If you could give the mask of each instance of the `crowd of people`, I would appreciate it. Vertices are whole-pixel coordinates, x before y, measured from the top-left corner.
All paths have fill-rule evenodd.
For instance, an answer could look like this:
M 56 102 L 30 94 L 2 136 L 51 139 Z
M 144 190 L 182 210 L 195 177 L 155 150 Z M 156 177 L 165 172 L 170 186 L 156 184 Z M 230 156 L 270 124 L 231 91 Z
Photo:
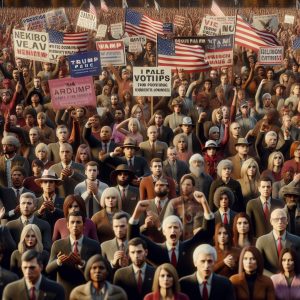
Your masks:
M 257 52 L 238 47 L 234 48 L 234 66 L 220 66 L 203 73 L 189 73 L 180 68 L 172 74 L 172 93 L 170 97 L 151 97 L 133 96 L 132 72 L 135 66 L 156 66 L 156 44 L 148 39 L 140 53 L 126 52 L 127 65 L 121 67 L 105 66 L 94 80 L 97 107 L 76 106 L 57 111 L 52 107 L 49 80 L 70 77 L 67 57 L 59 57 L 57 64 L 34 62 L 14 56 L 11 28 L 22 28 L 21 18 L 44 11 L 32 8 L 0 10 L 2 16 L 0 66 L 1 103 L 0 116 L 1 153 L 0 158 L 0 297 L 5 300 L 30 299 L 86 299 L 135 300 L 252 299 L 300 299 L 300 89 L 299 52 L 291 46 L 300 32 L 298 12 L 273 8 L 248 10 L 241 8 L 241 13 L 250 20 L 252 14 L 278 14 L 280 22 L 277 35 L 285 50 L 285 58 L 280 66 L 264 66 L 257 63 Z M 174 35 L 189 36 L 197 35 L 201 18 L 208 12 L 204 9 L 187 8 L 182 10 L 162 9 L 160 16 L 155 9 L 140 10 L 152 17 L 172 21 L 176 13 L 187 17 L 186 26 L 176 31 Z M 115 7 L 107 13 L 97 11 L 100 22 L 108 24 L 124 21 L 124 11 Z M 78 9 L 65 9 L 71 24 L 59 30 L 74 31 Z M 283 16 L 288 13 L 296 16 L 294 25 L 283 24 Z M 95 32 L 90 32 L 89 50 L 95 49 Z

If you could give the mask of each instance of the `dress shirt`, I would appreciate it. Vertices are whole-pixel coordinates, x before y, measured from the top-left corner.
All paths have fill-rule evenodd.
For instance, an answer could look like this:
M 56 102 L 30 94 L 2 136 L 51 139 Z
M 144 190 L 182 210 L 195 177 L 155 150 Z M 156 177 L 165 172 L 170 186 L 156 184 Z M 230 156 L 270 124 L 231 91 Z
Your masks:
M 169 245 L 166 241 L 166 246 L 168 251 L 168 255 L 171 263 L 172 254 L 174 246 L 173 245 Z M 177 244 L 175 246 L 175 251 L 177 262 L 178 264 L 179 254 L 179 242 L 177 242 Z
M 229 209 L 225 212 L 224 212 L 220 209 L 219 208 L 219 212 L 221 216 L 222 222 L 223 224 L 224 222 L 224 215 L 226 212 L 227 216 L 228 223 L 230 223 L 230 209 Z
M 268 200 L 267 198 L 267 203 L 269 212 L 270 214 L 271 206 L 271 196 Z M 261 204 L 262 202 L 262 206 L 264 209 L 264 205 L 265 201 L 260 198 Z
M 83 238 L 84 236 L 83 235 L 77 240 L 77 244 L 78 252 L 81 253 Z M 74 247 L 75 239 L 74 241 L 70 235 L 71 250 L 73 253 Z
M 208 299 L 210 296 L 210 294 L 212 286 L 212 273 L 206 281 L 207 282 L 206 286 L 208 291 Z M 203 285 L 204 287 L 203 282 L 204 280 L 199 276 L 198 272 L 196 272 L 196 275 L 199 286 L 201 296 L 202 298 Z
M 158 203 L 160 203 L 161 210 L 162 209 L 163 209 L 167 203 L 168 202 L 168 198 L 163 199 L 159 199 L 157 196 L 154 200 L 155 200 L 155 204 L 157 208 L 158 207 Z
M 72 166 L 72 161 L 67 165 L 63 162 L 61 162 L 63 169 L 67 168 L 71 168 Z
M 19 194 L 21 197 L 21 195 L 23 191 L 24 187 L 18 188 L 19 189 L 12 187 L 11 187 L 14 192 L 17 198 L 17 190 L 19 190 Z
M 28 291 L 28 295 L 30 295 L 30 291 L 32 287 L 35 287 L 35 298 L 38 299 L 41 281 L 42 279 L 42 275 L 40 275 L 40 276 L 36 283 L 34 284 L 36 285 L 32 285 L 32 283 L 25 280 L 26 286 Z
M 26 218 L 22 215 L 20 216 L 22 224 L 24 225 L 25 221 L 27 221 L 28 219 L 29 223 L 27 224 L 32 224 L 34 216 L 33 214 L 29 219 Z
M 286 230 L 283 235 L 281 235 L 282 250 L 283 248 L 284 250 L 286 243 Z M 277 247 L 279 235 L 277 235 L 277 234 L 274 230 L 272 231 L 275 241 L 276 245 L 276 249 Z
M 12 185 L 11 172 L 12 164 L 12 160 L 15 158 L 16 154 L 12 157 L 11 158 L 7 158 L 6 156 L 4 156 L 5 160 L 6 170 L 7 183 L 7 187 L 11 187 Z
M 132 263 L 134 273 L 135 275 L 136 282 L 138 282 L 139 270 L 141 270 L 142 281 L 144 282 L 145 278 L 146 267 L 146 263 L 145 262 L 141 268 L 139 268 L 133 264 Z
M 102 290 L 97 291 L 93 285 L 92 283 L 91 286 L 91 300 L 101 300 L 105 299 L 106 291 L 107 293 L 107 289 L 106 282 L 101 289 Z

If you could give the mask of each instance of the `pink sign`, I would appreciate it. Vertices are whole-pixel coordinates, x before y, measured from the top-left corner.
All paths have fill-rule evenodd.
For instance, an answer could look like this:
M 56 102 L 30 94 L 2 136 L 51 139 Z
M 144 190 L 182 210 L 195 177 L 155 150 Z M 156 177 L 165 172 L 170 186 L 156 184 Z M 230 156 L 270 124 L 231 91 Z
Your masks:
M 96 97 L 94 88 L 93 79 L 90 75 L 86 77 L 74 78 L 65 78 L 61 79 L 49 80 L 50 91 L 53 108 L 57 110 L 67 108 L 71 106 L 77 107 L 80 106 L 89 106 L 96 107 Z

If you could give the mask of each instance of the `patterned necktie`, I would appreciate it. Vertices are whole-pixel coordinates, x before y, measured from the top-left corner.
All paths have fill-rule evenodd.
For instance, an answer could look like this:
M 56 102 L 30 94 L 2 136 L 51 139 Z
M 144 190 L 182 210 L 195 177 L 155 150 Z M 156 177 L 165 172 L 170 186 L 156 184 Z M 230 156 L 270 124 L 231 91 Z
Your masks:
M 277 249 L 278 255 L 279 257 L 282 250 L 282 238 L 280 237 L 278 237 L 277 244 Z
M 228 223 L 227 213 L 224 213 L 223 216 L 223 223 L 224 225 L 228 225 L 229 221 Z
M 78 245 L 78 241 L 76 241 L 74 242 L 73 253 L 78 255 L 79 254 Z
M 177 263 L 177 259 L 175 251 L 175 248 L 172 248 L 171 259 L 171 263 L 176 269 Z
M 138 291 L 141 295 L 142 289 L 142 282 L 143 284 L 142 275 L 142 270 L 138 270 L 138 272 L 137 285 Z
M 203 284 L 202 297 L 203 300 L 208 300 L 208 292 L 207 285 L 207 281 L 203 281 Z
M 30 288 L 30 300 L 36 300 L 35 287 L 36 286 L 34 286 Z
M 265 203 L 264 201 L 264 206 L 263 210 L 264 212 L 265 220 L 268 220 L 269 218 L 269 210 L 267 200 Z

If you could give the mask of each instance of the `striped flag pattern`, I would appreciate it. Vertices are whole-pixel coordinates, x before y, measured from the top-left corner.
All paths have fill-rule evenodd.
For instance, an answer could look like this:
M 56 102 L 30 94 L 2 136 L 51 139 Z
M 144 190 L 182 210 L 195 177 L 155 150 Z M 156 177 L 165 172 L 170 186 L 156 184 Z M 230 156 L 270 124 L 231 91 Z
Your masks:
M 207 71 L 210 67 L 208 63 L 204 59 L 205 52 L 203 48 L 199 45 L 190 45 L 178 43 L 172 40 L 163 38 L 159 36 L 157 38 L 157 46 L 158 66 L 171 67 L 172 71 L 183 68 L 187 72 L 202 72 Z
M 154 20 L 143 14 L 142 14 L 130 9 L 126 9 L 125 20 L 125 32 L 126 32 L 131 36 L 141 35 L 145 35 L 149 40 L 156 41 L 156 35 L 159 34 L 163 35 L 163 23 L 159 21 Z
M 97 18 L 97 14 L 95 6 L 90 2 L 89 11 L 89 13 L 95 15 Z
M 273 33 L 265 31 L 261 31 L 255 28 L 251 25 L 244 21 L 242 17 L 238 15 L 237 16 L 237 20 L 235 38 L 235 44 L 257 51 L 259 50 L 259 47 L 271 46 L 275 46 L 279 44 L 277 39 L 275 35 Z
M 217 16 L 221 17 L 225 16 L 225 15 L 221 9 L 215 1 L 213 0 L 212 3 L 211 10 L 215 16 Z
M 103 12 L 108 12 L 108 7 L 105 1 L 106 0 L 101 0 L 100 3 L 101 10 L 105 11 Z
M 175 15 L 174 20 L 173 22 L 175 26 L 180 27 L 184 27 L 186 20 L 186 18 L 182 16 L 178 15 Z

